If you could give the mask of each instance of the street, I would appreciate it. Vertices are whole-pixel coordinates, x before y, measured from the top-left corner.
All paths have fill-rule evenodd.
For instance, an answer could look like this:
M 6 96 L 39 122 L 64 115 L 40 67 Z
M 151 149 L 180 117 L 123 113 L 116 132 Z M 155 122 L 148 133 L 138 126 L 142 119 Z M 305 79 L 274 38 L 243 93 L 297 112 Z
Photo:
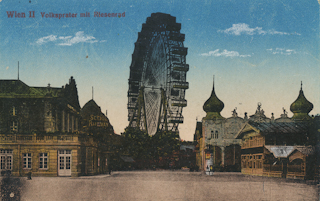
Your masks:
M 125 172 L 113 172 L 112 175 L 101 175 L 75 178 L 67 177 L 32 177 L 32 181 L 25 178 L 20 178 L 22 187 L 20 192 L 21 200 L 35 201 L 38 200 L 132 200 L 184 200 L 190 201 L 205 200 L 246 200 L 250 201 L 265 200 L 279 201 L 288 200 L 318 200 L 317 191 L 317 185 L 312 185 L 308 184 L 304 181 L 262 177 L 243 175 L 240 173 L 220 173 L 216 172 L 211 177 L 199 172 L 175 171 L 129 171 Z

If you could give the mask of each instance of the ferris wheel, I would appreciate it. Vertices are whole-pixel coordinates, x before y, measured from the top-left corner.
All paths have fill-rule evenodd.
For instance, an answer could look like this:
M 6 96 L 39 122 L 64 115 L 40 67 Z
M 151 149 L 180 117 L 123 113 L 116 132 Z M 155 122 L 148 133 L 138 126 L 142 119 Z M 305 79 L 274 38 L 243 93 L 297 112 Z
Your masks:
M 150 135 L 154 135 L 158 131 L 169 131 L 178 132 L 178 125 L 183 122 L 182 109 L 188 105 L 185 99 L 185 90 L 189 88 L 189 84 L 186 81 L 186 74 L 189 69 L 189 65 L 186 62 L 187 49 L 183 44 L 186 35 L 180 33 L 181 24 L 176 22 L 176 18 L 168 14 L 160 13 L 153 13 L 147 18 L 146 23 L 142 24 L 142 30 L 138 33 L 138 37 L 132 57 L 132 62 L 130 67 L 130 71 L 128 95 L 128 113 L 129 127 L 137 127 L 145 131 Z

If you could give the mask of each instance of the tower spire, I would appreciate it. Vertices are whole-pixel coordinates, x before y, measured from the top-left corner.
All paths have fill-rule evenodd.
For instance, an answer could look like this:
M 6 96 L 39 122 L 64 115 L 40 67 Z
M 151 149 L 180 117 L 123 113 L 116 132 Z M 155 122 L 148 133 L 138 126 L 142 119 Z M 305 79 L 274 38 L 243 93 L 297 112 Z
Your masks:
M 214 74 L 213 76 L 213 92 L 214 90 Z
M 19 60 L 18 62 L 18 81 L 19 79 Z
M 94 98 L 94 89 L 92 85 L 92 101 Z

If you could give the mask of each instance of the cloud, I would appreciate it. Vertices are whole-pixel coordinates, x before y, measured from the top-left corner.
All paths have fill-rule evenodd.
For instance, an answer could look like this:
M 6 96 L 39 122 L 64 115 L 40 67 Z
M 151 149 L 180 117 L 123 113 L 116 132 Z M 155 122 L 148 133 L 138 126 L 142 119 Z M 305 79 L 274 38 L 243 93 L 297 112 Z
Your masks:
M 301 35 L 301 34 L 294 32 L 296 33 L 291 33 L 281 32 L 273 30 L 269 30 L 268 33 L 272 35 L 278 34 L 279 35 Z
M 72 38 L 72 36 L 67 36 L 63 37 L 65 36 L 60 36 L 59 39 L 64 40 Z
M 50 35 L 45 37 L 39 38 L 36 42 L 36 44 L 41 45 L 50 42 L 57 42 L 57 45 L 64 46 L 70 46 L 74 44 L 81 43 L 95 43 L 99 41 L 94 37 L 89 35 L 84 34 L 83 30 L 78 32 L 74 35 L 76 36 L 64 36 Z
M 274 35 L 301 35 L 301 34 L 294 32 L 295 33 L 290 33 L 282 32 L 274 30 L 270 30 L 266 31 L 261 28 L 263 27 L 260 27 L 250 28 L 248 24 L 243 23 L 239 23 L 237 24 L 233 24 L 232 27 L 229 28 L 225 30 L 218 30 L 218 32 L 219 32 L 232 35 L 242 35 L 240 34 L 249 35 L 256 35 L 254 34 L 263 35 L 269 34 Z
M 289 55 L 293 54 L 302 53 L 300 52 L 295 51 L 297 50 L 291 49 L 277 48 L 275 49 L 269 48 L 271 49 L 267 49 L 267 51 L 273 54 Z
M 83 31 L 80 31 L 76 33 L 74 37 L 69 36 L 65 37 L 62 39 L 60 39 L 65 41 L 63 42 L 58 44 L 58 45 L 67 46 L 71 46 L 71 45 L 83 42 L 88 43 L 93 43 L 98 42 L 95 37 L 87 35 L 86 34 L 85 36 Z
M 41 45 L 48 42 L 57 40 L 57 36 L 55 35 L 51 35 L 44 37 L 40 38 L 35 42 L 40 45 Z
M 251 57 L 251 55 L 240 55 L 239 52 L 235 51 L 230 51 L 226 50 L 226 49 L 221 52 L 219 51 L 221 50 L 217 49 L 213 51 L 209 51 L 208 53 L 203 53 L 199 55 L 204 56 L 210 56 L 221 57 L 219 56 L 228 57 L 232 57 L 230 58 L 237 57 Z

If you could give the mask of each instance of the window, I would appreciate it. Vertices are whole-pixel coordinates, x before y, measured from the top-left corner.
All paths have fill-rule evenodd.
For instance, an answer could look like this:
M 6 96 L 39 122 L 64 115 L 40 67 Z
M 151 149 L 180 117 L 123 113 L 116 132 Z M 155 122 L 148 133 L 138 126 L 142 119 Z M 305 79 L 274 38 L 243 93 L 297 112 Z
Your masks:
M 14 105 L 12 108 L 12 114 L 11 112 L 12 116 L 16 116 L 17 112 L 16 108 L 15 107 Z
M 26 169 L 31 169 L 31 153 L 27 153 L 23 154 L 23 168 Z
M 47 153 L 40 153 L 39 158 L 39 168 L 42 169 L 47 169 L 48 167 L 48 157 Z
M 0 170 L 12 170 L 12 160 L 13 156 L 12 154 L 12 150 L 0 150 Z
M 71 163 L 71 157 L 70 156 L 66 156 L 66 169 L 71 169 L 70 165 Z
M 218 131 L 215 131 L 215 138 L 219 139 L 218 138 Z
M 214 134 L 212 130 L 211 133 L 211 139 L 214 138 Z
M 10 126 L 10 130 L 13 132 L 17 132 L 18 130 L 18 122 L 16 121 L 12 121 L 12 126 Z

